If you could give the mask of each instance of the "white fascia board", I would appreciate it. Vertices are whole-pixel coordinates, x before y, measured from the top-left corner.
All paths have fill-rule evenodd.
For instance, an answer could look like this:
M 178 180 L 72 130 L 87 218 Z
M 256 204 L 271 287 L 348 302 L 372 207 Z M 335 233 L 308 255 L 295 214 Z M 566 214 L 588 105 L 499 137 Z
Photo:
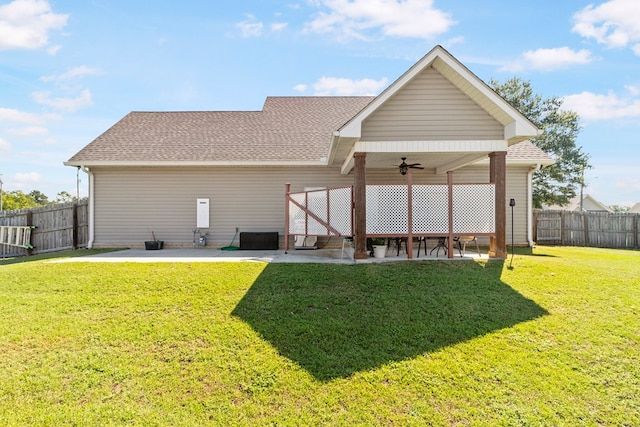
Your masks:
M 541 131 L 533 125 L 530 121 L 526 120 L 515 120 L 504 127 L 504 135 L 505 139 L 513 143 L 522 141 L 528 139 L 534 138 L 540 135 Z
M 507 141 L 503 140 L 441 140 L 439 141 L 359 141 L 354 145 L 353 152 L 389 153 L 465 153 L 503 151 L 507 151 L 508 147 Z
M 520 141 L 533 137 L 538 136 L 540 131 L 532 124 L 528 118 L 510 104 L 463 64 L 450 54 L 438 55 L 438 60 L 434 64 L 434 68 L 440 71 L 443 64 L 465 80 L 483 97 L 514 121 L 505 125 L 505 140 L 511 140 L 516 138 Z M 473 99 L 476 98 L 470 94 L 466 93 Z M 499 121 L 504 124 L 504 121 L 495 118 Z
M 66 166 L 106 167 L 117 166 L 146 167 L 150 166 L 171 167 L 196 166 L 238 167 L 266 167 L 285 166 L 289 167 L 306 166 L 325 166 L 328 164 L 326 159 L 317 161 L 75 161 L 71 162 L 69 161 L 62 163 Z

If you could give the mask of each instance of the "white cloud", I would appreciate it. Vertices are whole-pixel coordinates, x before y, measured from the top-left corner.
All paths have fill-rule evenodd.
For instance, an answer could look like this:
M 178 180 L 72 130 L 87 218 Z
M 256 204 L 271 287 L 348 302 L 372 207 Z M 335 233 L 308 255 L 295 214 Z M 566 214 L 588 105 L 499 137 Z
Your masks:
M 42 176 L 37 172 L 32 172 L 28 173 L 16 173 L 13 177 L 13 181 L 15 181 L 18 187 L 23 187 L 27 184 L 35 184 L 41 182 Z
M 631 85 L 625 85 L 625 89 L 633 96 L 637 96 L 640 95 L 640 87 Z
M 73 112 L 81 108 L 91 105 L 92 101 L 90 90 L 85 88 L 78 97 L 72 98 L 52 98 L 50 92 L 34 92 L 32 96 L 35 102 L 52 107 L 55 109 L 69 112 Z
M 281 22 L 275 22 L 270 24 L 270 27 L 273 32 L 278 32 L 284 30 L 288 25 L 287 23 Z
M 59 75 L 44 76 L 40 78 L 41 81 L 48 82 L 58 82 L 72 79 L 85 76 L 86 75 L 94 75 L 99 74 L 99 70 L 94 68 L 83 65 L 69 69 L 69 70 Z
M 532 69 L 546 71 L 551 71 L 573 65 L 589 64 L 592 60 L 592 56 L 589 50 L 583 49 L 579 51 L 575 51 L 566 46 L 558 48 L 541 48 L 534 51 L 532 50 L 524 52 L 520 59 L 506 65 L 502 69 L 507 71 L 516 72 Z
M 449 14 L 433 7 L 433 0 L 318 0 L 313 3 L 329 10 L 318 13 L 313 21 L 306 23 L 306 31 L 323 34 L 332 34 L 341 40 L 357 39 L 368 40 L 372 38 L 371 33 L 378 30 L 385 36 L 428 39 L 446 32 L 454 23 Z
M 574 15 L 575 24 L 571 30 L 587 38 L 593 38 L 598 42 L 612 48 L 620 48 L 630 46 L 636 55 L 640 55 L 640 2 L 636 0 L 610 0 L 596 7 L 590 5 L 581 10 Z
M 14 0 L 13 2 L 0 6 L 0 50 L 19 49 L 34 49 L 45 47 L 49 44 L 48 35 L 50 31 L 63 28 L 67 24 L 68 15 L 53 13 L 47 0 Z M 57 51 L 57 47 L 53 52 Z
M 8 142 L 1 138 L 0 139 L 0 154 L 7 155 L 9 154 L 11 150 L 11 146 Z
M 8 129 L 8 132 L 14 135 L 19 136 L 38 136 L 47 135 L 49 132 L 47 128 L 39 126 L 28 126 L 30 127 L 16 128 Z
M 631 97 L 620 97 L 612 92 L 605 94 L 597 94 L 585 91 L 579 94 L 570 95 L 563 98 L 563 108 L 577 112 L 582 119 L 591 121 L 617 119 L 630 118 L 636 117 L 640 119 L 640 99 Z
M 387 86 L 387 79 L 383 78 L 379 80 L 367 79 L 354 80 L 346 78 L 322 77 L 312 85 L 316 96 L 328 96 L 332 95 L 345 96 L 351 96 L 376 95 Z
M 262 22 L 258 22 L 253 15 L 248 15 L 247 20 L 237 23 L 236 26 L 241 31 L 242 37 L 247 38 L 254 37 L 258 37 L 262 35 L 263 28 L 264 26 Z
M 298 92 L 304 92 L 307 90 L 308 86 L 305 84 L 299 84 L 295 86 L 294 86 L 293 90 L 297 91 Z
M 20 111 L 15 109 L 5 108 L 0 108 L 0 122 L 12 122 L 28 124 L 35 124 L 42 123 L 43 120 L 42 117 L 36 114 Z

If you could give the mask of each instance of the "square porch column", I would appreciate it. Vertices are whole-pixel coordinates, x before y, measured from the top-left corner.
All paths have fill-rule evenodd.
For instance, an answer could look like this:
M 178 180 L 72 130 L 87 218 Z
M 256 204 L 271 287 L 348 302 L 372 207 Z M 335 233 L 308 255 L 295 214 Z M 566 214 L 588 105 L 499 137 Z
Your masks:
M 366 245 L 366 153 L 362 152 L 356 152 L 354 155 L 354 243 L 355 248 L 354 259 L 367 259 L 368 255 Z
M 489 154 L 490 162 L 490 182 L 495 184 L 495 237 L 490 238 L 489 258 L 507 258 L 506 241 L 506 151 L 504 152 L 493 152 Z

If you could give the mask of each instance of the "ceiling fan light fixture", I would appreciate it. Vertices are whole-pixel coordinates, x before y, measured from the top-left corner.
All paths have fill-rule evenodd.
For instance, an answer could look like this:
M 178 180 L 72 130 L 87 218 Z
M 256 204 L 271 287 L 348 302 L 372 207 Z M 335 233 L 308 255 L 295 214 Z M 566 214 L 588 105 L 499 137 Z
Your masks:
M 398 165 L 401 175 L 406 175 L 408 171 L 409 168 L 421 169 L 425 169 L 418 163 L 408 164 L 406 162 L 406 157 L 401 157 L 402 163 Z

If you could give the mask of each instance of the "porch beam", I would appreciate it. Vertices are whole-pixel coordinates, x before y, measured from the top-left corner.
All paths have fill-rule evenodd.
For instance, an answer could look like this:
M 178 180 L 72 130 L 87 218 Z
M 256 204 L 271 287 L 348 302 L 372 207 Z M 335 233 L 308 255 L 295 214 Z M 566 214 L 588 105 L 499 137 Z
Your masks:
M 490 163 L 490 182 L 495 184 L 495 237 L 490 237 L 490 242 L 489 257 L 496 258 L 506 258 L 507 254 L 506 247 L 506 150 L 499 152 L 493 152 L 489 155 Z
M 440 173 L 446 173 L 446 171 L 461 167 L 478 160 L 489 153 L 496 151 L 506 151 L 508 147 L 506 140 L 440 140 L 422 141 L 418 140 L 408 141 L 357 141 L 352 147 L 341 166 L 341 174 L 345 175 L 351 172 L 354 167 L 354 154 L 358 152 L 371 153 L 400 153 L 404 154 L 413 153 L 458 153 L 462 155 L 462 164 L 457 165 L 458 161 L 449 165 L 439 166 Z
M 506 151 L 508 147 L 507 140 L 415 140 L 401 141 L 390 140 L 386 141 L 359 141 L 354 144 L 354 152 L 389 153 L 420 153 L 424 152 L 445 153 L 458 153 L 481 152 Z
M 354 178 L 354 244 L 355 248 L 354 255 L 354 259 L 367 259 L 368 255 L 366 245 L 366 153 L 362 152 L 356 152 L 353 156 L 355 165 Z
M 476 162 L 487 157 L 487 153 L 473 153 L 468 155 L 463 156 L 456 160 L 440 166 L 436 167 L 435 171 L 436 175 L 439 175 L 447 173 L 463 167 Z

